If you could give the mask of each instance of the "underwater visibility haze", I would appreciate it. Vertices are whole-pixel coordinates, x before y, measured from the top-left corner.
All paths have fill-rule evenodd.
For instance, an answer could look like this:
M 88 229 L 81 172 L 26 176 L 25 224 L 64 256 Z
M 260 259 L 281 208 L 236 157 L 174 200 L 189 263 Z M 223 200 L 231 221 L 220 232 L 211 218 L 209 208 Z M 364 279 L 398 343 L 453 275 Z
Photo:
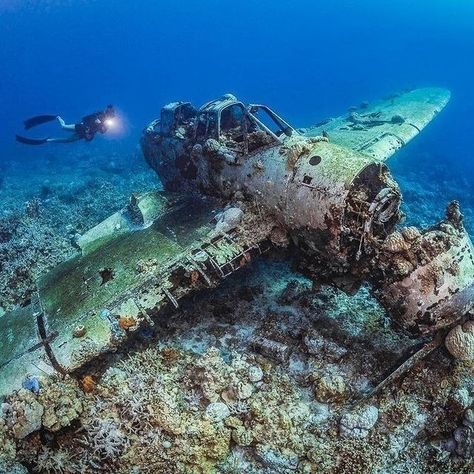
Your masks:
M 472 147 L 474 108 L 474 3 L 468 0 L 449 1 L 183 0 L 178 2 L 105 0 L 0 0 L 0 473 L 398 473 L 474 473 L 474 164 Z

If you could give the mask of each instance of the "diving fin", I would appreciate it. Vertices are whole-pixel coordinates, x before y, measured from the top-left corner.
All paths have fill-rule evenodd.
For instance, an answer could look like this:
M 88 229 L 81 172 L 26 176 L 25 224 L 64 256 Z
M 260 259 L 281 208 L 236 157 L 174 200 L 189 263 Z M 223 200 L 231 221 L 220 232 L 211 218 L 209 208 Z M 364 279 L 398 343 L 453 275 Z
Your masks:
M 47 138 L 39 139 L 34 139 L 16 135 L 16 140 L 21 143 L 31 145 L 41 145 L 47 143 L 48 139 Z
M 24 128 L 27 130 L 31 128 L 45 123 L 50 122 L 56 119 L 58 115 L 40 115 L 28 119 L 24 121 Z

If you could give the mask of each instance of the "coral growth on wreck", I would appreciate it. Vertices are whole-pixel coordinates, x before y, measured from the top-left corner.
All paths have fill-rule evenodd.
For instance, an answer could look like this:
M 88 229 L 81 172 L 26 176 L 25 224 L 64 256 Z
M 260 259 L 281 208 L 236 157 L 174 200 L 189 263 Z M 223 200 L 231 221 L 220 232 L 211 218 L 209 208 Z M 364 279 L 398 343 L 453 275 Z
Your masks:
M 11 171 L 2 177 L 3 184 L 0 188 L 0 198 L 2 205 L 0 211 L 0 314 L 28 300 L 34 291 L 36 280 L 46 271 L 77 252 L 76 241 L 78 236 L 124 205 L 128 200 L 131 193 L 140 189 L 155 189 L 158 185 L 155 175 L 147 169 L 141 159 L 120 158 L 101 153 L 85 155 L 72 151 L 58 158 L 54 164 L 55 174 L 51 176 L 51 169 L 48 165 L 30 164 L 27 177 L 22 169 L 15 172 Z M 131 167 L 135 169 L 135 173 L 128 173 Z M 122 178 L 127 170 L 127 179 Z
M 474 446 L 472 363 L 468 360 L 453 361 L 442 347 L 392 387 L 362 403 L 355 403 L 375 386 L 414 342 L 390 330 L 384 313 L 364 287 L 352 298 L 330 288 L 311 288 L 311 283 L 290 271 L 289 266 L 269 262 L 231 277 L 219 291 L 183 303 L 181 310 L 158 315 L 153 334 L 136 334 L 137 342 L 73 378 L 45 377 L 8 397 L 2 403 L 0 413 L 0 473 L 23 474 L 27 472 L 144 474 L 149 473 L 348 473 L 472 473 Z M 100 169 L 92 178 L 76 170 L 60 181 L 49 182 L 44 175 L 15 209 L 0 216 L 0 307 L 7 309 L 29 298 L 34 288 L 34 279 L 74 250 L 74 237 L 122 205 L 131 190 L 143 189 L 150 181 L 142 174 L 127 173 L 124 180 L 116 167 Z M 414 227 L 405 227 L 386 243 L 388 251 L 400 252 L 397 268 L 402 275 L 410 272 L 409 262 L 403 257 L 407 244 L 416 243 L 419 235 Z M 408 205 L 423 208 L 418 224 L 435 219 L 424 199 L 434 199 L 435 188 L 415 185 L 415 177 L 409 177 Z M 6 203 L 14 184 L 6 178 L 0 192 Z M 139 264 L 143 273 L 157 264 L 150 260 Z M 460 339 L 452 337 L 457 347 L 468 347 Z M 467 224 L 472 226 L 472 211 L 467 210 Z
M 464 471 L 472 464 L 471 410 L 474 391 L 468 365 L 452 361 L 441 351 L 434 360 L 425 360 L 393 392 L 389 390 L 355 407 L 352 402 L 367 392 L 397 359 L 400 349 L 412 344 L 385 327 L 383 311 L 375 305 L 369 307 L 365 290 L 352 299 L 330 288 L 311 295 L 304 280 L 289 280 L 288 267 L 265 265 L 265 273 L 244 271 L 238 280 L 231 280 L 210 299 L 204 296 L 157 321 L 155 337 L 138 338 L 135 346 L 120 354 L 111 356 L 104 371 L 87 368 L 96 382 L 93 392 L 85 393 L 74 379 L 42 379 L 39 393 L 22 390 L 8 399 L 0 425 L 0 435 L 5 437 L 1 459 L 11 464 L 20 462 L 37 472 L 85 473 L 106 472 L 121 473 L 289 473 L 376 473 L 415 469 L 436 472 Z M 36 426 L 25 427 L 23 413 L 36 405 Z M 193 318 L 196 302 L 201 305 L 201 318 Z M 360 318 L 357 322 L 344 320 L 351 311 Z M 41 427 L 43 442 L 32 430 Z M 408 454 L 416 447 L 416 456 Z M 229 310 L 229 300 L 236 304 Z

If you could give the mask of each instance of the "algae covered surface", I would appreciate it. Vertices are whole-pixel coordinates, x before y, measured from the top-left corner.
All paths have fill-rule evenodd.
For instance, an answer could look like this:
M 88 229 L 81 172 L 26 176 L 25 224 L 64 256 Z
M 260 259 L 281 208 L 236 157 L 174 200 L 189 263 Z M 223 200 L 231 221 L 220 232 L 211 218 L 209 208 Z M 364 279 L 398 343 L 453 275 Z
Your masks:
M 294 271 L 291 256 L 275 251 L 228 278 L 220 288 L 184 300 L 179 309 L 162 312 L 155 316 L 155 326 L 138 332 L 117 352 L 103 357 L 69 377 L 44 376 L 37 387 L 28 386 L 3 400 L 0 427 L 0 472 L 121 473 L 318 473 L 473 472 L 473 447 L 472 433 L 474 389 L 471 364 L 453 360 L 442 347 L 393 384 L 372 398 L 360 401 L 418 343 L 393 330 L 385 313 L 370 296 L 367 287 L 350 297 L 330 287 L 317 287 Z M 118 172 L 120 161 L 110 170 L 106 167 L 94 179 L 76 174 L 72 183 L 66 169 L 55 181 L 37 182 L 35 177 L 27 193 L 13 199 L 8 187 L 16 178 L 13 168 L 2 193 L 9 206 L 0 223 L 6 228 L 13 221 L 18 226 L 1 244 L 13 250 L 24 244 L 23 228 L 35 235 L 36 229 L 46 225 L 53 238 L 37 240 L 34 245 L 9 257 L 10 268 L 23 268 L 23 258 L 29 258 L 28 275 L 17 274 L 1 286 L 5 308 L 21 303 L 34 288 L 34 278 L 76 251 L 72 234 L 97 223 L 125 202 L 127 190 L 150 190 L 159 184 L 153 175 L 133 157 L 123 161 L 137 172 Z M 33 216 L 27 211 L 32 200 L 39 210 Z M 68 202 L 67 193 L 75 193 L 73 202 Z M 101 189 L 101 201 L 94 190 Z

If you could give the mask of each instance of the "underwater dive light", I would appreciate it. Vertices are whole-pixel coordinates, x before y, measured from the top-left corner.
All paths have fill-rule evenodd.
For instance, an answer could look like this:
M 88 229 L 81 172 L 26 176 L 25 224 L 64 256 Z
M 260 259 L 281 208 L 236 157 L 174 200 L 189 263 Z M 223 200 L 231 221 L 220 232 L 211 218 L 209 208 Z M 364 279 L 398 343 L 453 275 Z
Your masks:
M 106 124 L 108 128 L 113 128 L 116 124 L 115 120 L 111 118 L 105 120 L 105 124 Z

